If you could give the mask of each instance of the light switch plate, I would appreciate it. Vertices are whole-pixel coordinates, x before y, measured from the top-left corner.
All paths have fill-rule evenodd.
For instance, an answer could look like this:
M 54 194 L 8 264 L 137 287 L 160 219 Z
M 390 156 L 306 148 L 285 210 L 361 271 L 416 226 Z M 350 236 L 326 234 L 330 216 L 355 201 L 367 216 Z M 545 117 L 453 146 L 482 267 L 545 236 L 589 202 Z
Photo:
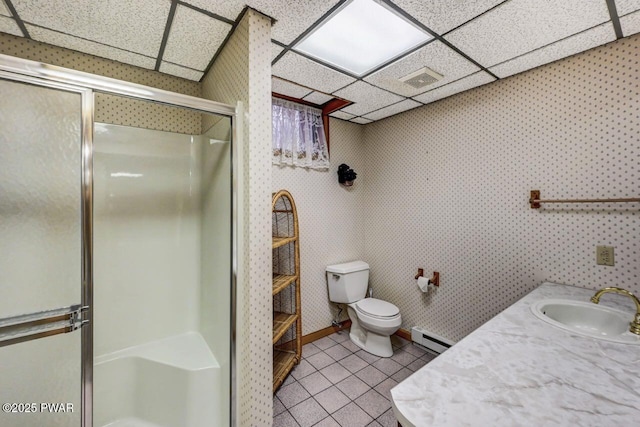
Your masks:
M 596 260 L 598 265 L 614 266 L 614 248 L 610 246 L 596 246 Z

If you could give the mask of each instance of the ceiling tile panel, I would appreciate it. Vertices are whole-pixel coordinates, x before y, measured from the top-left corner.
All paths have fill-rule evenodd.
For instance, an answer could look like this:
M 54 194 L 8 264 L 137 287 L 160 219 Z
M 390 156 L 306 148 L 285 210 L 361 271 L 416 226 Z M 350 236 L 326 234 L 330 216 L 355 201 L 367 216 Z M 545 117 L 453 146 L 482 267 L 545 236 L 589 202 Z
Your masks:
M 475 0 L 471 1 L 465 0 L 393 0 L 394 3 L 429 28 L 439 34 L 443 34 L 448 31 L 460 25 L 504 1 L 505 0 Z
M 11 34 L 16 36 L 25 37 L 14 19 L 3 16 L 0 16 L 0 32 Z
M 272 43 L 272 61 L 285 49 L 274 43 Z
M 616 7 L 619 18 L 632 12 L 640 10 L 640 0 L 615 0 Z
M 288 45 L 303 32 L 319 19 L 336 4 L 339 0 L 326 0 L 320 1 L 312 0 L 217 0 L 185 0 L 190 4 L 233 20 L 235 20 L 246 4 L 256 10 L 277 20 L 272 29 L 272 38 Z
M 366 83 L 362 81 L 358 81 L 334 93 L 336 96 L 355 102 L 341 110 L 357 116 L 362 115 L 400 101 L 404 98 Z
M 118 48 L 154 57 L 158 54 L 171 3 L 167 1 L 149 0 L 138 0 L 134 1 L 126 0 L 88 0 L 80 1 L 58 0 L 12 0 L 17 12 L 23 21 Z
M 148 57 L 87 40 L 75 37 L 55 31 L 26 24 L 27 30 L 33 39 L 42 42 L 50 44 L 117 61 L 149 69 L 154 69 L 156 61 L 155 58 Z
M 309 102 L 319 105 L 321 105 L 333 99 L 333 97 L 329 95 L 323 93 L 317 92 L 312 92 L 312 93 L 304 97 L 303 99 Z
M 161 72 L 172 75 L 195 81 L 199 81 L 202 77 L 204 73 L 203 72 L 184 67 L 164 61 L 162 61 L 159 70 Z
M 272 78 L 272 92 L 278 93 L 284 95 L 296 98 L 302 98 L 311 92 L 310 88 L 303 87 L 290 82 L 285 81 L 277 78 Z
M 216 14 L 231 20 L 235 21 L 244 8 L 247 1 L 241 0 L 184 0 L 185 3 L 195 6 L 199 8 Z
M 349 121 L 360 124 L 367 124 L 372 122 L 372 120 L 366 119 L 361 117 L 357 117 L 359 118 L 356 118 Z
M 495 80 L 492 76 L 485 72 L 483 71 L 477 73 L 429 92 L 414 97 L 414 99 L 426 104 L 442 99 L 455 94 L 461 92 L 489 83 Z
M 422 104 L 410 99 L 405 99 L 405 100 L 365 115 L 364 118 L 372 120 L 378 120 L 400 113 L 417 107 Z
M 587 31 L 552 44 L 532 52 L 508 61 L 489 69 L 494 74 L 501 78 L 507 77 L 572 55 L 615 40 L 616 38 L 613 26 L 610 22 Z
M 0 0 L 0 15 L 5 16 L 11 17 L 12 16 L 10 12 L 6 6 L 4 2 L 4 0 Z
M 348 113 L 346 113 L 341 110 L 329 114 L 329 116 L 345 120 L 349 120 L 355 117 L 357 117 L 353 115 Z
M 355 81 L 355 79 L 344 74 L 331 69 L 290 51 L 285 54 L 272 68 L 272 74 L 287 80 L 295 82 L 315 89 L 322 92 L 331 93 Z
M 401 95 L 410 97 L 449 83 L 480 70 L 480 68 L 473 64 L 439 41 L 434 41 L 415 52 L 393 63 L 381 70 L 365 78 L 364 80 L 382 88 Z M 425 66 L 443 75 L 443 79 L 431 85 L 418 89 L 398 80 L 400 78 L 410 74 Z
M 636 33 L 640 32 L 640 11 L 626 15 L 620 19 L 623 35 L 626 37 Z
M 481 64 L 487 67 L 495 65 L 605 22 L 610 19 L 605 0 L 592 1 L 576 0 L 511 0 L 503 4 L 445 36 L 448 41 Z
M 231 25 L 184 6 L 178 5 L 162 59 L 167 61 L 197 70 L 205 70 L 214 55 L 225 39 L 231 28 Z

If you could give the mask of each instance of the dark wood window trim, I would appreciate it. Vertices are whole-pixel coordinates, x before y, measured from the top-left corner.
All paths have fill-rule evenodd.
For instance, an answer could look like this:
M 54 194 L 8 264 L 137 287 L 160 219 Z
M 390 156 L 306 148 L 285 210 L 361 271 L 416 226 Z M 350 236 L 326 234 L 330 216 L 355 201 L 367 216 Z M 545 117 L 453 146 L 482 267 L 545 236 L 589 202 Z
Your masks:
M 327 149 L 330 155 L 329 119 L 329 114 L 353 103 L 352 102 L 338 98 L 334 98 L 322 105 L 311 103 L 302 99 L 292 97 L 278 93 L 272 92 L 272 96 L 276 98 L 282 99 L 296 103 L 313 107 L 322 110 L 322 116 L 327 145 Z

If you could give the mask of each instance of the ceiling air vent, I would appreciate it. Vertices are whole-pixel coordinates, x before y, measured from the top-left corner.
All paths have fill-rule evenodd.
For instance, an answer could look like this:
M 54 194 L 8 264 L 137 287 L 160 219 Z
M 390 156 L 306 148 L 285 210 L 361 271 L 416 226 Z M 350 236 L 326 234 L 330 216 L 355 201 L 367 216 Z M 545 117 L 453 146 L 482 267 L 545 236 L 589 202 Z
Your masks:
M 399 79 L 401 81 L 417 89 L 423 88 L 436 82 L 442 79 L 444 76 L 426 67 L 424 67 L 406 76 Z

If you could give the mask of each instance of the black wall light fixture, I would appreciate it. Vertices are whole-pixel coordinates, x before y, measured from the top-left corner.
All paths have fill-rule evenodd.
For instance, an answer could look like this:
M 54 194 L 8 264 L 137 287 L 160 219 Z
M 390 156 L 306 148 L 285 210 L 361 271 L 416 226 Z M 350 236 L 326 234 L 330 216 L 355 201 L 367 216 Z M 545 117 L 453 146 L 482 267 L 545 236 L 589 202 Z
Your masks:
M 346 164 L 341 164 L 338 168 L 337 174 L 338 172 L 339 183 L 344 186 L 349 187 L 353 185 L 353 181 L 355 180 L 357 175 L 355 171 Z

